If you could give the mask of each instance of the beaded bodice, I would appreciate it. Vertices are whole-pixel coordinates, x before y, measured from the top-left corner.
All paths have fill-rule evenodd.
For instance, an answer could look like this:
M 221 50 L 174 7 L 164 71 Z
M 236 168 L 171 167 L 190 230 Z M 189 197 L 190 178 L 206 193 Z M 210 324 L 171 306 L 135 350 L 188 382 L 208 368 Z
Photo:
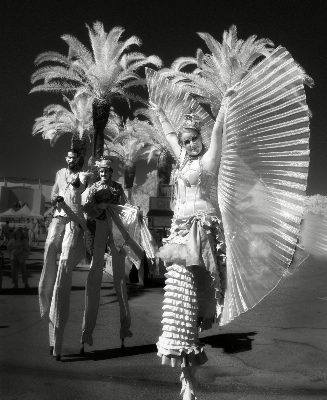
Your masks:
M 175 212 L 176 216 L 186 216 L 204 211 L 212 211 L 218 207 L 218 204 L 213 204 L 210 198 L 210 190 L 215 174 L 208 171 L 202 166 L 201 159 L 197 158 L 198 159 L 191 159 L 183 163 L 180 169 L 176 172 L 174 177 L 175 189 Z

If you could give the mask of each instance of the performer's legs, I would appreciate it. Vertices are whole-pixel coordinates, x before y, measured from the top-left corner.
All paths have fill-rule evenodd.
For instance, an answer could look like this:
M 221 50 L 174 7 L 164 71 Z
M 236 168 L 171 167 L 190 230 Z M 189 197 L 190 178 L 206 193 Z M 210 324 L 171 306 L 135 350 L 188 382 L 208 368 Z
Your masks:
M 6 244 L 8 243 L 10 238 L 9 234 L 4 234 L 4 238 L 5 238 L 4 242 L 2 244 L 2 246 L 8 245 Z
M 132 337 L 132 333 L 129 329 L 131 325 L 131 318 L 128 301 L 125 272 L 125 256 L 122 252 L 118 252 L 114 244 L 112 238 L 110 241 L 110 247 L 112 256 L 113 278 L 116 294 L 118 298 L 120 309 L 120 322 L 121 326 L 120 331 L 120 338 L 123 339 L 127 337 Z
M 67 323 L 69 314 L 70 298 L 72 282 L 72 273 L 74 266 L 74 251 L 80 228 L 75 222 L 70 222 L 66 224 L 62 247 L 62 251 L 59 263 L 57 277 L 55 284 L 51 303 L 50 316 L 50 321 L 53 325 L 53 336 L 49 341 L 54 343 L 53 356 L 60 356 L 64 330 Z
M 55 328 L 54 324 L 50 321 L 49 324 L 49 335 L 50 351 L 50 355 L 55 355 L 54 352 L 55 343 L 62 343 L 63 339 L 63 335 L 61 331 L 58 330 L 60 329 Z M 56 354 L 56 358 L 57 356 L 59 361 L 60 359 L 60 354 Z
M 15 258 L 14 260 L 11 260 L 11 266 L 12 278 L 12 282 L 16 288 L 18 284 L 18 262 Z
M 29 246 L 32 246 L 33 245 L 34 237 L 34 232 L 31 230 L 28 231 L 29 242 Z
M 53 349 L 55 340 L 54 337 L 54 327 L 51 321 L 49 323 L 49 340 L 51 355 L 53 355 Z
M 93 339 L 92 335 L 96 324 L 97 317 L 100 299 L 100 294 L 104 263 L 104 255 L 109 233 L 109 227 L 107 221 L 96 220 L 96 226 L 93 256 L 86 284 L 85 297 L 85 308 L 83 322 L 81 343 L 86 343 L 93 346 Z
M 28 276 L 26 267 L 26 263 L 25 261 L 20 263 L 19 264 L 20 269 L 22 276 L 22 280 L 25 285 L 28 285 Z
M 65 221 L 58 218 L 53 218 L 51 223 L 49 227 L 48 233 L 45 245 L 44 258 L 44 264 L 40 279 L 39 286 L 39 299 L 41 318 L 49 311 L 53 292 L 54 285 L 56 280 L 57 272 L 57 265 L 56 261 L 57 257 L 57 253 L 61 234 L 65 227 Z
M 38 233 L 34 233 L 34 238 L 36 246 L 37 245 L 39 245 L 39 234 Z

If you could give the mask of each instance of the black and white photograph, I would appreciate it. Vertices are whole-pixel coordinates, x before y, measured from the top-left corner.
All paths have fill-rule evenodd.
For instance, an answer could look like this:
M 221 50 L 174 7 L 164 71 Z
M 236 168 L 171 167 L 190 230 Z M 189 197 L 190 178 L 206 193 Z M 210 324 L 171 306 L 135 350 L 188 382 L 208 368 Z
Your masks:
M 107 0 L 1 0 L 0 5 L 1 86 L 0 119 L 0 400 L 327 400 L 327 96 L 326 5 L 324 0 L 205 0 L 201 1 Z

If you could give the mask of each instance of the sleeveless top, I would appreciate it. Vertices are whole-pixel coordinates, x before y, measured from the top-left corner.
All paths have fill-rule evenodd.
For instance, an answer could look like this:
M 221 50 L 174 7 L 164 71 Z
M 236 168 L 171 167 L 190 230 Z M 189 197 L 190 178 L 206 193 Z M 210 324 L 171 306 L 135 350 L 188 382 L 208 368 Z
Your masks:
M 59 195 L 63 197 L 65 202 L 74 213 L 80 217 L 84 216 L 83 215 L 81 205 L 81 194 L 84 190 L 84 185 L 81 184 L 77 187 L 72 184 L 76 179 L 80 179 L 81 173 L 77 173 L 69 176 L 67 168 L 62 168 L 57 172 L 56 177 L 55 183 L 52 189 L 51 199 L 53 199 Z M 60 210 L 56 209 L 54 215 L 56 217 L 58 216 L 67 217 L 67 215 L 63 209 Z

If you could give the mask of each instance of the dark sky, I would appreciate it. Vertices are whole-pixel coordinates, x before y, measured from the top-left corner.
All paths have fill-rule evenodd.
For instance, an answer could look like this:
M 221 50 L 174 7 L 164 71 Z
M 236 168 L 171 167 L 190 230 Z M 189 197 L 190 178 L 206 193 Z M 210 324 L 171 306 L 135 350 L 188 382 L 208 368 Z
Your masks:
M 12 176 L 30 178 L 54 179 L 56 170 L 64 166 L 64 157 L 69 144 L 69 137 L 60 139 L 53 148 L 40 136 L 32 137 L 31 132 L 35 118 L 42 115 L 43 108 L 49 104 L 62 103 L 62 96 L 43 93 L 28 94 L 31 88 L 30 77 L 35 69 L 33 62 L 38 54 L 45 51 L 57 51 L 66 55 L 68 45 L 59 37 L 67 33 L 76 37 L 88 47 L 90 47 L 86 23 L 90 25 L 97 20 L 103 22 L 106 32 L 118 25 L 125 27 L 124 40 L 133 35 L 140 37 L 144 44 L 138 49 L 146 55 L 157 54 L 168 67 L 178 56 L 195 56 L 197 47 L 207 51 L 206 45 L 195 32 L 207 32 L 221 42 L 223 31 L 235 24 L 238 29 L 238 37 L 244 39 L 254 34 L 261 38 L 269 38 L 277 45 L 283 45 L 314 80 L 315 87 L 307 90 L 307 102 L 313 113 L 311 124 L 311 160 L 308 184 L 308 194 L 327 194 L 327 123 L 326 22 L 325 0 L 280 0 L 206 1 L 106 0 L 80 1 L 62 0 L 0 0 L 1 56 L 0 178 Z M 144 180 L 145 172 L 154 168 L 154 164 L 148 166 L 143 162 L 138 165 L 137 180 L 139 184 Z

